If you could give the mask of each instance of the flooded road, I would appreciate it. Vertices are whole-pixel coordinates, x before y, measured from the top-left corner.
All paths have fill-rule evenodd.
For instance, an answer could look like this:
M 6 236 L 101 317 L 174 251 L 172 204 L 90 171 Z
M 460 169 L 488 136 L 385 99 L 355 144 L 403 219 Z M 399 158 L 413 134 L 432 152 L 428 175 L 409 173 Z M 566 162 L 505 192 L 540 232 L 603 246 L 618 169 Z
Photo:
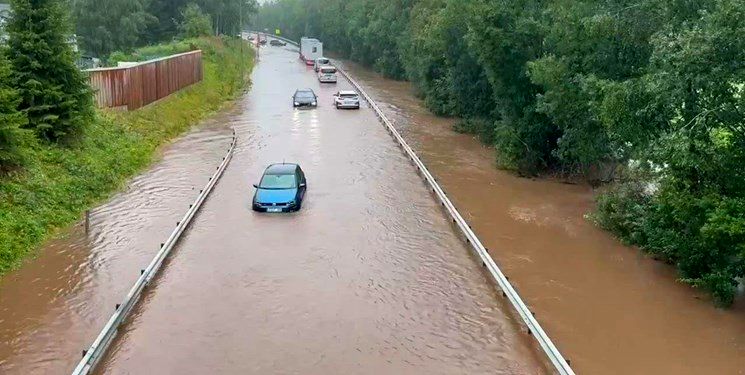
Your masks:
M 551 181 L 519 178 L 494 168 L 495 153 L 470 136 L 452 132 L 453 120 L 432 116 L 412 94 L 413 90 L 408 83 L 392 81 L 350 63 L 346 63 L 349 72 L 362 84 L 420 156 L 441 185 L 510 279 L 565 357 L 571 360 L 572 367 L 580 374 L 745 374 L 745 298 L 740 298 L 732 310 L 715 309 L 706 295 L 675 281 L 676 275 L 672 267 L 646 258 L 637 250 L 620 244 L 607 233 L 594 227 L 583 215 L 592 210 L 593 192 L 589 187 L 569 185 Z
M 117 195 L 109 202 L 91 211 L 90 234 L 79 225 L 65 232 L 61 238 L 52 241 L 40 251 L 36 259 L 31 259 L 18 270 L 8 274 L 0 280 L 0 374 L 62 374 L 70 372 L 80 357 L 81 351 L 87 347 L 139 275 L 139 270 L 147 265 L 196 196 L 224 155 L 233 135 L 219 116 L 175 143 L 164 148 L 162 159 L 147 172 L 135 178 L 124 192 Z
M 91 237 L 76 228 L 52 243 L 19 271 L 6 277 L 0 285 L 0 372 L 4 374 L 68 373 L 144 267 L 156 252 L 224 154 L 233 127 L 239 140 L 230 165 L 166 264 L 144 295 L 99 368 L 99 373 L 125 374 L 238 373 L 322 374 L 331 373 L 379 374 L 383 373 L 432 374 L 546 374 L 545 363 L 529 337 L 520 327 L 484 272 L 460 240 L 414 170 L 370 110 L 338 111 L 332 107 L 332 94 L 349 84 L 320 86 L 311 70 L 302 65 L 291 48 L 263 48 L 252 78 L 254 88 L 234 108 L 167 150 L 162 163 L 133 182 L 130 189 L 94 212 Z M 308 193 L 302 212 L 285 215 L 256 214 L 250 208 L 253 188 L 267 164 L 284 161 L 301 163 L 308 179 Z M 314 87 L 320 97 L 318 110 L 293 110 L 290 99 L 296 87 Z
M 230 119 L 239 139 L 232 161 L 155 284 L 145 295 L 99 368 L 99 373 L 124 374 L 158 373 L 171 374 L 191 373 L 318 374 L 341 373 L 369 374 L 396 373 L 446 374 L 460 372 L 475 374 L 538 374 L 546 371 L 529 337 L 522 332 L 465 245 L 461 242 L 411 166 L 369 109 L 339 111 L 332 107 L 332 94 L 348 83 L 320 86 L 311 69 L 304 66 L 289 48 L 264 47 L 252 77 L 253 88 L 240 105 L 243 110 Z M 284 161 L 301 163 L 308 180 L 308 193 L 301 212 L 284 215 L 259 214 L 251 211 L 252 187 L 268 164 Z M 318 109 L 293 110 L 291 100 L 295 88 L 312 87 L 320 97 Z

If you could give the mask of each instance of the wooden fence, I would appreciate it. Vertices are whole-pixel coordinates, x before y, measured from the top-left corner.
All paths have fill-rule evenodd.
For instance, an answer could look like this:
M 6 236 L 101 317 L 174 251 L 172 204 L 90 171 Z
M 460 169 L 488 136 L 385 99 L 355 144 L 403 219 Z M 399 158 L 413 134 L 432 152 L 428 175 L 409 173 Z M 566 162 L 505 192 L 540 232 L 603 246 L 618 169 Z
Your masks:
M 124 107 L 128 110 L 135 110 L 165 97 L 203 79 L 202 50 L 194 51 L 143 62 L 127 67 L 103 68 L 86 70 L 89 76 L 89 81 L 94 93 L 96 103 L 99 108 L 117 108 Z

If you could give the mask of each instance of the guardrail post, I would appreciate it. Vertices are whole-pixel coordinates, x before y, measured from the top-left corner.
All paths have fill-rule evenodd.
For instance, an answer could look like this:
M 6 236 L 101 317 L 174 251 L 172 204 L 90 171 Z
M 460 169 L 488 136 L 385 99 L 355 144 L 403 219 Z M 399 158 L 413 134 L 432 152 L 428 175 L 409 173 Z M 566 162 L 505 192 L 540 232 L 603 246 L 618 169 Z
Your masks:
M 85 213 L 85 234 L 88 235 L 90 231 L 90 210 L 86 210 Z

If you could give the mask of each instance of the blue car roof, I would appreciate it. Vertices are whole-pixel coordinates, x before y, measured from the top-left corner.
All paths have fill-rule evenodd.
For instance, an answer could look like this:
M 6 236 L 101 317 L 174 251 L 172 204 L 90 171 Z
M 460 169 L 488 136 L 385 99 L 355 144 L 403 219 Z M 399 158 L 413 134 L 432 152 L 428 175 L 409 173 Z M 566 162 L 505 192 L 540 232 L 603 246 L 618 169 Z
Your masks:
M 297 164 L 289 163 L 283 163 L 281 164 L 272 164 L 265 170 L 265 174 L 294 174 L 295 170 L 298 166 Z

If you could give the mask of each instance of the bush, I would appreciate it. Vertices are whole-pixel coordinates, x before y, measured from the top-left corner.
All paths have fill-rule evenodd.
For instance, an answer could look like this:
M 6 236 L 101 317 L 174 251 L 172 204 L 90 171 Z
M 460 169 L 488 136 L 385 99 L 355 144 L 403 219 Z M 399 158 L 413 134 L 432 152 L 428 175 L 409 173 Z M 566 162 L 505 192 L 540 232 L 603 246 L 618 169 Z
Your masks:
M 486 119 L 478 118 L 468 118 L 466 119 L 462 119 L 456 122 L 454 126 L 454 130 L 460 133 L 476 134 L 480 141 L 486 144 L 494 144 L 495 134 L 494 127 L 492 122 Z
M 599 226 L 614 233 L 624 242 L 628 244 L 638 244 L 643 242 L 643 239 L 639 237 L 642 233 L 642 221 L 645 210 L 649 208 L 649 196 L 644 193 L 641 184 L 634 182 L 625 182 L 608 187 L 603 193 L 598 195 L 596 199 L 596 210 L 590 217 Z

